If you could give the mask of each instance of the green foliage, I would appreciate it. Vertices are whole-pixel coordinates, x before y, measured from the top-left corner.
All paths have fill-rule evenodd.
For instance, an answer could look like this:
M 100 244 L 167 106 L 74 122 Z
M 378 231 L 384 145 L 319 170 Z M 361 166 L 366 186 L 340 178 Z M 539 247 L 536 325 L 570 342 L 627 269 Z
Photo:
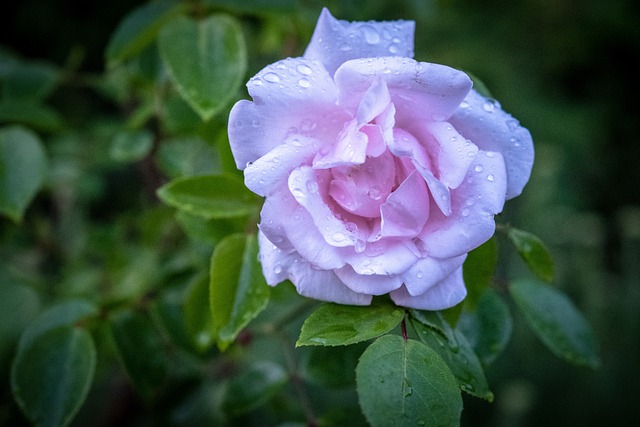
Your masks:
M 46 154 L 40 140 L 36 134 L 29 130 L 21 127 L 14 126 L 0 129 L 0 212 L 16 222 L 21 221 L 25 210 L 43 183 L 47 170 L 47 161 Z
M 206 122 L 230 101 L 242 84 L 247 66 L 247 57 L 244 39 L 240 27 L 234 18 L 226 15 L 213 15 L 201 21 L 197 21 L 184 17 L 177 18 L 163 29 L 158 40 L 161 56 L 170 76 L 181 95 L 200 116 Z
M 508 235 L 520 255 L 530 268 L 539 278 L 549 283 L 553 281 L 554 275 L 554 263 L 545 245 L 539 238 L 532 234 L 509 226 L 507 230 Z
M 264 309 L 269 299 L 269 291 L 257 260 L 258 254 L 258 243 L 255 235 L 233 234 L 222 241 L 217 245 L 211 258 L 210 283 L 210 304 L 212 315 L 214 333 L 217 337 L 218 347 L 223 350 L 232 343 L 243 328 Z
M 256 363 L 244 370 L 228 384 L 222 404 L 222 410 L 231 415 L 238 415 L 246 413 L 264 404 L 268 399 L 272 397 L 284 386 L 287 381 L 287 373 L 282 367 L 272 362 L 262 361 Z
M 248 191 L 240 180 L 230 175 L 213 175 L 209 176 L 198 176 L 177 178 L 159 189 L 157 194 L 164 202 L 188 213 L 208 219 L 218 219 L 243 216 L 253 213 L 258 209 L 257 197 Z
M 400 323 L 404 316 L 403 310 L 383 300 L 375 299 L 371 306 L 348 306 L 328 303 L 321 306 L 307 318 L 303 326 L 296 346 L 313 345 L 332 346 L 353 344 L 378 337 L 390 331 Z
M 395 335 L 390 335 L 379 338 L 367 348 L 360 359 L 356 371 L 357 385 L 361 407 L 371 426 L 424 426 L 431 425 L 454 426 L 459 424 L 462 407 L 462 400 L 456 379 L 438 353 L 420 342 L 412 340 L 406 341 Z
M 556 355 L 576 364 L 584 365 L 594 368 L 600 364 L 593 334 L 589 324 L 566 296 L 558 290 L 538 281 L 521 279 L 511 284 L 509 290 L 515 302 L 524 315 L 529 325 L 545 345 Z
M 464 282 L 468 292 L 464 302 L 464 306 L 472 310 L 484 292 L 491 283 L 498 260 L 498 248 L 496 238 L 491 238 L 482 245 L 469 253 L 463 267 L 463 274 Z
M 14 396 L 30 420 L 37 426 L 64 426 L 69 424 L 84 401 L 92 383 L 96 361 L 96 350 L 90 335 L 85 329 L 67 325 L 50 329 L 25 344 L 19 351 L 13 363 L 11 374 L 11 382 Z

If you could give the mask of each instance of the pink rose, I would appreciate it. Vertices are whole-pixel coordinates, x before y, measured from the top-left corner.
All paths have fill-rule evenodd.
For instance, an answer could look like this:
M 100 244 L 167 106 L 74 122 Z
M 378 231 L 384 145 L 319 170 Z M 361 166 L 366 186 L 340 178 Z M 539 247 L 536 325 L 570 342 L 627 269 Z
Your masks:
M 461 269 L 467 253 L 489 239 L 495 231 L 494 215 L 502 210 L 504 201 L 520 194 L 529 177 L 534 156 L 531 135 L 496 102 L 478 95 L 466 73 L 441 65 L 413 61 L 413 21 L 376 22 L 349 22 L 337 20 L 324 8 L 304 57 L 284 59 L 268 66 L 246 84 L 253 101 L 241 100 L 232 109 L 229 120 L 229 141 L 238 167 L 244 170 L 246 186 L 254 192 L 266 198 L 259 225 L 260 257 L 267 283 L 273 286 L 289 278 L 302 296 L 345 304 L 368 305 L 373 296 L 389 293 L 396 305 L 431 310 L 446 309 L 460 302 L 466 295 Z

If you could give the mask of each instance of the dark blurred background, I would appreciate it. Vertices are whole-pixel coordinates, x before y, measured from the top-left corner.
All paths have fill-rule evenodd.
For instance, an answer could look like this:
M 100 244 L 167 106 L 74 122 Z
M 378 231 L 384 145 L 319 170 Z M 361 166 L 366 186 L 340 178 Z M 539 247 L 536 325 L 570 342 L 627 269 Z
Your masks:
M 602 366 L 597 372 L 571 366 L 551 355 L 517 319 L 512 343 L 487 374 L 497 399 L 491 404 L 472 398 L 466 398 L 463 424 L 470 426 L 640 426 L 640 234 L 640 90 L 640 3 L 635 0 L 525 0 L 516 2 L 505 0 L 416 0 L 374 1 L 256 0 L 244 2 L 228 0 L 208 3 L 242 16 L 250 54 L 249 75 L 281 56 L 302 54 L 322 6 L 327 6 L 339 19 L 358 20 L 414 19 L 416 23 L 416 60 L 442 63 L 470 72 L 484 82 L 495 98 L 533 134 L 537 157 L 530 183 L 521 197 L 509 203 L 502 220 L 539 235 L 548 245 L 556 261 L 557 286 L 567 292 L 592 324 L 600 343 Z M 49 61 L 60 67 L 74 67 L 81 73 L 98 74 L 104 72 L 104 50 L 112 32 L 125 14 L 142 2 L 123 0 L 97 3 L 74 0 L 25 0 L 3 4 L 0 44 L 28 59 Z M 502 272 L 512 278 L 527 274 L 524 265 L 504 250 Z M 73 111 L 69 98 L 57 92 L 50 101 L 64 111 Z M 99 100 L 94 100 L 91 108 L 103 108 Z M 272 40 L 287 41 L 280 45 Z

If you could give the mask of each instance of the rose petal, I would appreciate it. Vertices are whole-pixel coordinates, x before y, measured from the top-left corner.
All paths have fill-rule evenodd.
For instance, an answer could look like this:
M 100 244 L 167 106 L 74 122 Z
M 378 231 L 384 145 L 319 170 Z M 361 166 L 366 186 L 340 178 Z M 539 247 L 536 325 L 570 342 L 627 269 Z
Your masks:
M 323 8 L 310 42 L 304 54 L 305 59 L 320 61 L 332 76 L 338 67 L 347 60 L 358 58 L 373 57 L 396 55 L 404 57 L 413 57 L 413 48 L 415 23 L 411 21 L 363 22 L 349 22 L 335 19 L 326 8 Z
M 426 223 L 429 216 L 429 212 L 430 198 L 425 181 L 418 171 L 414 171 L 386 200 L 380 207 L 381 215 L 381 231 L 383 237 L 401 237 L 412 238 L 417 236 Z
M 277 146 L 269 152 L 246 167 L 244 171 L 245 181 L 245 185 L 252 191 L 261 196 L 267 196 L 274 191 L 281 185 L 286 185 L 289 174 L 297 167 L 304 164 L 310 164 L 317 150 L 318 143 L 315 139 L 302 135 L 293 134 L 286 139 L 283 144 Z
M 366 275 L 378 274 L 381 275 L 396 275 L 401 274 L 414 264 L 419 259 L 417 254 L 413 251 L 400 239 L 387 238 L 372 242 L 370 240 L 365 249 L 361 254 L 353 251 L 344 251 L 342 255 L 347 264 L 351 265 L 356 273 Z
M 345 285 L 332 270 L 316 270 L 307 262 L 300 260 L 289 267 L 289 277 L 295 286 L 299 294 L 314 299 L 342 304 L 355 305 L 369 305 L 372 299 L 371 295 L 354 292 Z
M 386 83 L 379 77 L 375 77 L 370 87 L 366 91 L 359 104 L 356 116 L 358 128 L 374 120 L 379 115 L 388 108 L 391 101 L 388 89 Z
M 356 273 L 351 266 L 348 265 L 335 271 L 336 274 L 344 284 L 354 292 L 372 295 L 382 295 L 397 289 L 402 285 L 402 278 L 399 276 L 377 275 L 364 275 Z
M 340 166 L 358 165 L 365 162 L 368 143 L 368 138 L 366 134 L 359 131 L 356 125 L 355 119 L 347 123 L 344 130 L 340 134 L 337 141 L 330 151 L 323 153 L 323 149 L 317 153 L 313 160 L 313 167 L 316 169 L 328 169 Z
M 450 189 L 455 189 L 462 183 L 470 165 L 478 151 L 478 147 L 467 140 L 454 129 L 452 125 L 447 122 L 421 122 L 413 126 L 409 129 L 410 133 L 418 139 L 430 154 L 434 164 L 433 168 L 438 171 L 437 175 L 439 180 Z
M 403 281 L 408 292 L 411 296 L 415 296 L 423 294 L 430 288 L 439 283 L 447 277 L 455 270 L 461 267 L 467 256 L 466 254 L 460 256 L 446 259 L 437 259 L 430 257 L 421 259 L 417 262 L 402 275 Z
M 396 156 L 409 158 L 417 170 L 422 176 L 427 184 L 435 202 L 439 209 L 446 215 L 451 215 L 451 207 L 450 192 L 448 187 L 435 177 L 431 170 L 431 161 L 425 149 L 414 136 L 400 128 L 395 128 L 393 132 L 394 137 L 389 147 L 390 151 Z
M 432 210 L 427 224 L 419 237 L 424 243 L 428 253 L 432 256 L 438 258 L 449 258 L 458 256 L 468 252 L 483 243 L 491 237 L 495 230 L 494 215 L 501 211 L 505 200 L 506 182 L 506 173 L 504 169 L 504 163 L 500 154 L 481 151 L 474 159 L 470 167 L 464 182 L 456 189 L 452 191 L 452 212 L 451 216 L 445 216 L 437 210 Z
M 291 252 L 287 253 L 279 248 L 270 241 L 260 230 L 258 233 L 258 238 L 260 250 L 260 254 L 259 256 L 264 276 L 268 285 L 274 286 L 288 278 L 288 268 L 293 262 L 296 257 L 295 253 Z
M 507 200 L 515 197 L 521 193 L 530 176 L 534 158 L 533 142 L 529 131 L 521 126 L 517 120 L 507 113 L 503 111 L 498 103 L 483 97 L 473 89 L 467 96 L 462 104 L 451 117 L 450 122 L 464 137 L 469 139 L 482 150 L 489 151 L 495 151 L 501 153 L 506 163 L 507 179 Z
M 463 280 L 462 267 L 458 269 L 421 295 L 415 296 L 410 295 L 405 286 L 402 287 L 397 290 L 390 293 L 392 300 L 398 305 L 406 307 L 427 310 L 443 310 L 454 306 L 461 302 L 465 297 L 467 293 Z
M 252 162 L 269 152 L 293 132 L 326 138 L 327 134 L 337 135 L 341 129 L 341 124 L 350 118 L 345 111 L 335 106 L 337 95 L 336 89 L 332 79 L 321 64 L 301 58 L 289 58 L 267 66 L 248 82 L 247 86 L 254 102 L 242 100 L 235 104 L 230 113 L 229 120 L 229 141 L 238 168 L 243 170 L 248 162 Z M 317 122 L 319 117 L 323 118 L 322 125 Z
M 444 121 L 454 113 L 471 88 L 472 82 L 465 73 L 443 65 L 418 62 L 408 58 L 388 57 L 379 57 L 347 61 L 336 71 L 334 79 L 337 87 L 339 104 L 351 111 L 357 109 L 363 97 L 375 80 L 381 77 L 386 81 L 391 98 L 396 110 L 396 124 L 400 127 L 405 128 L 418 121 Z

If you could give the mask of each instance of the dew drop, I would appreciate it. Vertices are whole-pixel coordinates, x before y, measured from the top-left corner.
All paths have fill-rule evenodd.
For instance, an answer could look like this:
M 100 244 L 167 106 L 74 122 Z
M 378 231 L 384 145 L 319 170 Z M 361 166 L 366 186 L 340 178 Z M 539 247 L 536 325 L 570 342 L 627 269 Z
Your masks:
M 518 129 L 519 127 L 519 123 L 518 121 L 514 119 L 509 119 L 511 120 L 507 120 L 506 123 L 508 127 L 511 131 L 514 131 Z
M 335 232 L 331 237 L 335 242 L 339 242 L 343 241 L 346 237 L 343 233 L 339 232 Z
M 276 274 L 280 274 L 282 272 L 282 268 L 279 264 L 274 267 L 274 273 Z
M 314 130 L 317 126 L 318 125 L 314 122 L 308 119 L 304 119 L 300 124 L 300 129 L 305 132 Z
M 279 76 L 275 73 L 272 72 L 268 72 L 263 76 L 264 80 L 271 83 L 275 83 L 280 81 L 280 80 Z
M 388 49 L 389 53 L 393 54 L 394 55 L 398 53 L 399 51 L 399 47 L 397 45 L 393 44 L 391 45 L 390 45 Z
M 495 181 L 494 180 L 494 175 L 492 174 L 490 174 L 487 176 L 487 180 L 491 182 Z
M 424 277 L 424 273 L 422 271 L 418 271 L 416 274 L 416 276 L 418 279 L 422 279 Z
M 310 87 L 311 84 L 309 80 L 305 78 L 301 78 L 298 82 L 299 86 L 306 88 Z
M 468 217 L 470 213 L 470 210 L 467 208 L 465 208 L 461 211 L 461 215 L 464 217 Z
M 308 66 L 304 64 L 299 64 L 296 68 L 299 73 L 305 75 L 311 75 L 312 73 L 312 69 Z
M 379 186 L 375 185 L 374 184 L 367 192 L 367 194 L 371 199 L 376 200 L 380 200 L 382 196 L 382 190 Z
M 256 119 L 255 118 L 252 122 L 252 126 L 255 127 L 259 127 L 260 125 L 260 120 Z
M 481 172 L 485 169 L 484 168 L 482 165 L 476 165 L 474 169 L 476 173 L 477 172 L 479 173 Z
M 380 42 L 380 36 L 378 32 L 373 26 L 364 24 L 360 28 L 360 29 L 363 33 L 365 38 L 365 41 L 369 44 L 376 44 Z
M 426 425 L 426 421 L 424 420 L 419 420 L 418 423 L 419 426 L 424 426 Z
M 366 241 L 362 239 L 356 239 L 354 243 L 354 246 L 355 252 L 359 254 L 364 252 L 366 248 Z
M 314 181 L 310 180 L 306 182 L 306 186 L 307 190 L 311 193 L 316 193 L 318 190 L 318 183 Z
M 352 233 L 358 230 L 358 226 L 355 223 L 351 222 L 347 222 L 345 225 L 345 227 L 348 231 Z
M 272 161 L 275 163 L 281 162 L 280 161 L 279 157 L 273 157 Z
M 484 111 L 489 112 L 493 112 L 495 108 L 495 104 L 493 102 L 489 101 L 488 101 L 484 103 L 482 107 Z
M 485 153 L 486 157 L 493 158 L 495 156 L 495 152 L 491 151 L 486 151 Z
M 343 51 L 348 51 L 352 50 L 352 48 L 348 43 L 344 43 L 340 46 L 340 50 Z

